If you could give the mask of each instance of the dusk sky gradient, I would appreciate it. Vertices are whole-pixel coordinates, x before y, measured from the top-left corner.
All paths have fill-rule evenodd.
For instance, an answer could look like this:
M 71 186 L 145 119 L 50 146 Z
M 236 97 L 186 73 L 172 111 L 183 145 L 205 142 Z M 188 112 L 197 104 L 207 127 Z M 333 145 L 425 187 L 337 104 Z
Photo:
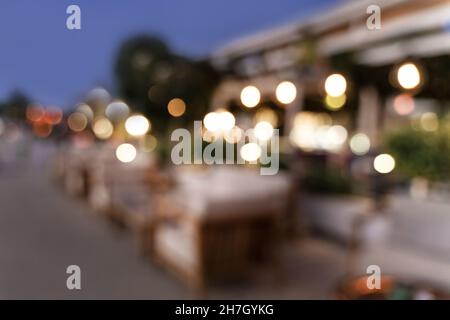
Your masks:
M 0 100 L 6 99 L 14 89 L 19 89 L 40 103 L 58 105 L 68 107 L 77 102 L 90 88 L 100 85 L 114 91 L 113 65 L 118 48 L 125 39 L 136 34 L 148 33 L 157 35 L 164 39 L 175 52 L 198 58 L 206 57 L 220 47 L 238 38 L 292 22 L 298 21 L 332 7 L 345 0 L 229 0 L 225 1 L 197 0 L 162 0 L 158 1 L 148 0 L 111 1 L 101 0 L 17 0 L 13 1 L 2 1 L 0 12 Z M 82 9 L 82 30 L 70 31 L 66 29 L 66 7 L 71 4 L 78 4 Z

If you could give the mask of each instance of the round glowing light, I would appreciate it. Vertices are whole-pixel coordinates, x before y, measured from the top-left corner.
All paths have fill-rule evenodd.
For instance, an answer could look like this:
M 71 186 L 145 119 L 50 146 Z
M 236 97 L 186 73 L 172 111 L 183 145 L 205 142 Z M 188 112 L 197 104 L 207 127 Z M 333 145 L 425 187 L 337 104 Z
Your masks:
M 128 134 L 132 135 L 133 136 L 142 136 L 146 134 L 149 131 L 150 127 L 150 123 L 148 119 L 142 115 L 133 115 L 128 118 L 125 123 L 125 128 Z
M 345 94 L 342 95 L 337 97 L 335 97 L 328 95 L 326 96 L 325 101 L 326 107 L 330 110 L 335 111 L 340 109 L 346 104 L 347 100 L 347 98 Z
M 78 105 L 75 111 L 78 112 L 82 113 L 87 117 L 88 121 L 92 121 L 94 118 L 94 113 L 92 109 L 89 105 L 82 103 Z
M 328 77 L 325 82 L 325 90 L 327 94 L 328 95 L 332 97 L 339 97 L 345 94 L 347 89 L 347 82 L 344 76 L 340 74 L 333 74 Z
M 118 121 L 127 117 L 130 111 L 129 106 L 125 103 L 121 101 L 114 101 L 108 105 L 105 111 L 106 116 L 111 120 L 114 121 Z
M 158 143 L 156 137 L 155 137 L 152 135 L 146 135 L 142 146 L 142 151 L 147 152 L 151 152 L 156 149 Z
M 416 65 L 412 63 L 406 63 L 399 68 L 397 74 L 397 80 L 401 87 L 408 90 L 413 89 L 419 86 L 421 81 L 421 77 L 420 72 Z
M 86 127 L 88 123 L 88 119 L 87 119 L 86 115 L 80 112 L 75 112 L 68 117 L 67 122 L 69 127 L 72 131 L 79 132 L 83 131 Z
M 248 143 L 246 144 L 241 147 L 240 152 L 241 158 L 248 162 L 252 162 L 257 161 L 260 157 L 262 153 L 261 147 L 257 144 L 255 143 Z
M 173 116 L 174 117 L 178 117 L 182 116 L 185 112 L 186 108 L 186 104 L 185 103 L 182 99 L 176 98 L 171 100 L 170 100 L 167 107 L 168 109 L 169 114 Z
M 248 108 L 252 108 L 256 107 L 259 103 L 261 98 L 261 95 L 259 89 L 254 86 L 246 86 L 242 91 L 240 96 L 242 104 Z
M 226 132 L 225 131 L 224 138 L 226 141 L 227 142 L 231 144 L 234 144 L 240 141 L 242 137 L 243 133 L 242 129 L 238 128 L 240 127 L 235 126 L 230 130 Z
M 98 139 L 106 139 L 110 138 L 113 133 L 114 129 L 113 124 L 106 118 L 100 118 L 94 122 L 93 129 L 94 133 Z
M 420 124 L 423 130 L 430 132 L 437 131 L 439 128 L 439 122 L 438 118 L 436 114 L 432 112 L 427 112 L 422 115 L 420 119 Z
M 220 120 L 220 124 L 221 130 L 226 131 L 232 130 L 235 124 L 235 117 L 230 112 L 226 111 L 219 113 Z
M 124 163 L 129 163 L 135 160 L 137 153 L 136 148 L 131 144 L 125 143 L 118 146 L 115 153 L 118 160 Z
M 283 82 L 282 82 L 277 86 L 276 91 L 276 97 L 279 102 L 283 104 L 289 104 L 293 102 L 296 98 L 297 94 L 297 90 L 295 85 L 291 82 L 287 81 Z
M 111 97 L 110 96 L 109 92 L 105 89 L 101 87 L 100 87 L 92 89 L 88 94 L 87 99 L 87 100 L 96 102 L 103 103 L 105 104 L 109 102 Z
M 221 128 L 221 116 L 219 115 L 220 114 L 215 112 L 211 112 L 206 115 L 205 116 L 203 122 L 205 127 L 208 131 L 215 132 L 220 130 Z
M 264 121 L 257 123 L 254 129 L 254 133 L 257 139 L 264 141 L 266 141 L 270 139 L 273 136 L 274 130 L 273 126 L 269 123 Z
M 382 154 L 375 157 L 373 165 L 375 170 L 379 173 L 383 174 L 387 174 L 391 172 L 395 169 L 396 164 L 395 160 L 391 155 L 387 154 Z
M 51 134 L 53 130 L 53 126 L 50 124 L 43 122 L 36 122 L 38 123 L 33 123 L 33 125 L 32 130 L 34 135 L 40 138 L 47 138 Z
M 203 141 L 210 143 L 214 142 L 215 141 L 219 138 L 219 136 L 218 132 L 215 132 L 207 130 L 203 130 L 202 137 Z
M 369 137 L 366 135 L 362 133 L 358 133 L 353 136 L 350 141 L 350 148 L 353 153 L 360 156 L 365 155 L 368 153 L 371 147 L 371 143 Z
M 61 122 L 63 117 L 63 113 L 61 109 L 57 107 L 48 107 L 46 111 L 45 110 L 44 121 L 47 123 L 53 125 L 59 124 Z
M 327 134 L 330 143 L 335 146 L 339 146 L 345 143 L 346 139 L 347 141 L 348 134 L 347 130 L 342 126 L 338 125 L 336 125 L 329 128 Z
M 26 116 L 29 121 L 34 122 L 40 121 L 44 117 L 45 113 L 44 109 L 40 106 L 28 106 L 26 110 Z
M 415 103 L 413 97 L 407 94 L 402 94 L 395 97 L 393 104 L 394 109 L 396 113 L 403 116 L 411 114 L 414 111 L 415 107 Z
M 257 123 L 263 121 L 265 121 L 269 123 L 274 127 L 277 127 L 278 125 L 278 118 L 277 114 L 274 110 L 267 108 L 260 108 L 255 115 L 255 122 Z

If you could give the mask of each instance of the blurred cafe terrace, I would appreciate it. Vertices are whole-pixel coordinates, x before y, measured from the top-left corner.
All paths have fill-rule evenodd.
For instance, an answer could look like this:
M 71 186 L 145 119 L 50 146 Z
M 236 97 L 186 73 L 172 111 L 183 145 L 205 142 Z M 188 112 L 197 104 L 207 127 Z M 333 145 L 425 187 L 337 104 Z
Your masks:
M 137 271 L 131 277 L 140 288 L 140 272 L 157 284 L 142 291 L 142 297 L 159 295 L 174 297 L 253 298 L 387 299 L 448 299 L 450 292 L 450 113 L 450 0 L 362 0 L 344 1 L 333 9 L 294 23 L 238 39 L 212 53 L 206 61 L 192 61 L 174 54 L 159 40 L 143 37 L 128 41 L 120 50 L 115 68 L 118 79 L 117 92 L 100 87 L 91 90 L 81 102 L 66 110 L 27 103 L 21 124 L 12 117 L 1 114 L 0 131 L 1 166 L 12 167 L 17 145 L 41 149 L 39 163 L 45 167 L 51 182 L 44 187 L 74 207 L 83 204 L 89 224 L 97 218 L 110 222 L 111 237 L 120 235 L 132 239 L 134 248 L 145 263 L 145 271 Z M 176 140 L 170 135 L 178 128 L 194 134 L 194 120 L 200 121 L 201 137 L 200 152 L 218 153 L 215 142 L 233 152 L 233 163 L 208 161 L 179 165 L 173 161 Z M 369 288 L 367 282 L 374 269 L 381 272 L 381 287 Z M 381 27 L 370 29 L 367 19 L 381 8 Z M 112 254 L 105 258 L 124 266 L 121 282 L 127 279 L 127 261 Z M 264 175 L 260 169 L 275 164 L 280 167 L 274 174 Z M 196 148 L 193 141 L 187 158 L 195 159 Z M 269 155 L 272 163 L 262 161 L 265 154 Z M 36 165 L 36 152 L 32 161 Z

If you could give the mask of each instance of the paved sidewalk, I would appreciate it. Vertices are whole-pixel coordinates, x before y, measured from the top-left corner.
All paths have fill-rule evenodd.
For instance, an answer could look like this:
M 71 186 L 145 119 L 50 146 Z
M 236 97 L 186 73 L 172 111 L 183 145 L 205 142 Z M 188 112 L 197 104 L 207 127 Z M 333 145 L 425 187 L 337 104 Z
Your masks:
M 153 265 L 138 254 L 130 234 L 114 229 L 109 223 L 93 213 L 82 201 L 70 197 L 52 183 L 40 166 L 25 164 L 0 170 L 0 299 L 50 299 L 110 299 L 179 299 L 196 297 L 190 290 L 170 274 Z M 288 298 L 292 299 L 313 298 L 328 298 L 331 290 L 337 279 L 342 275 L 345 256 L 342 248 L 320 240 L 309 240 L 290 244 L 282 253 L 283 258 L 276 275 L 265 270 L 254 272 L 248 282 L 213 288 L 208 293 L 208 298 Z M 66 287 L 66 267 L 73 264 L 80 265 L 82 272 L 82 291 L 69 291 Z

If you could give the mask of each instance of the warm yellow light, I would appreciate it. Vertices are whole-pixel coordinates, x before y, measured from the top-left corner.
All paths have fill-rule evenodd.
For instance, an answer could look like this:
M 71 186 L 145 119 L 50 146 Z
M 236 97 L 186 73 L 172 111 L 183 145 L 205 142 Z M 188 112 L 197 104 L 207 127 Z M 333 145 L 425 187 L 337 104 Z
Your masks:
M 350 141 L 350 148 L 353 153 L 360 156 L 367 154 L 370 150 L 371 144 L 370 140 L 368 136 L 362 133 L 358 133 L 353 136 Z
M 273 136 L 274 130 L 273 126 L 269 123 L 264 121 L 260 121 L 262 122 L 257 123 L 254 129 L 254 133 L 256 138 L 259 140 L 266 141 L 268 140 Z
M 328 77 L 325 82 L 325 90 L 327 94 L 328 95 L 334 97 L 339 97 L 345 94 L 346 92 L 347 86 L 347 82 L 344 76 L 340 74 L 333 74 Z
M 256 107 L 259 103 L 261 98 L 261 95 L 259 89 L 254 86 L 246 86 L 242 91 L 240 96 L 242 104 L 248 108 L 252 108 Z
M 210 131 L 213 132 L 219 131 L 221 127 L 220 121 L 221 119 L 219 114 L 215 112 L 211 112 L 207 114 L 206 114 L 203 121 L 204 123 L 205 128 Z
M 394 170 L 396 165 L 395 160 L 391 155 L 387 154 L 382 154 L 375 157 L 373 165 L 375 170 L 379 173 L 383 174 L 387 174 L 393 171 Z
M 171 100 L 170 100 L 167 107 L 168 109 L 169 114 L 173 116 L 174 117 L 178 117 L 182 116 L 185 112 L 186 108 L 186 104 L 185 103 L 182 99 L 176 98 Z
M 125 123 L 125 128 L 128 134 L 132 135 L 133 136 L 142 136 L 146 134 L 149 131 L 150 127 L 150 123 L 148 119 L 142 115 L 133 115 L 128 118 Z
M 136 157 L 137 153 L 136 149 L 133 145 L 126 143 L 118 146 L 116 150 L 116 156 L 118 160 L 124 163 L 128 163 L 133 161 Z
M 416 65 L 412 63 L 407 63 L 403 65 L 398 69 L 397 78 L 398 82 L 402 88 L 407 89 L 407 90 L 414 89 L 419 86 L 421 81 L 421 77 L 420 72 Z
M 29 121 L 33 122 L 37 122 L 44 118 L 45 112 L 44 108 L 40 106 L 28 106 L 26 110 L 26 116 Z
M 333 146 L 337 147 L 340 146 L 346 142 L 348 135 L 348 133 L 346 129 L 342 126 L 338 125 L 333 125 L 335 126 L 330 127 L 327 133 L 329 141 L 331 144 L 333 149 Z
M 75 112 L 70 115 L 67 120 L 68 124 L 68 127 L 73 131 L 78 132 L 83 131 L 86 127 L 88 123 L 88 119 L 85 114 L 84 114 L 80 112 Z
M 155 136 L 148 134 L 150 135 L 146 135 L 142 145 L 142 151 L 146 152 L 150 152 L 154 151 L 157 146 L 158 141 L 157 140 Z
M 94 122 L 93 129 L 94 133 L 98 139 L 106 139 L 110 138 L 113 133 L 114 129 L 114 128 L 111 122 L 106 118 L 100 118 Z
M 422 115 L 420 119 L 420 123 L 423 130 L 430 132 L 437 131 L 439 128 L 439 122 L 438 118 L 436 114 L 432 112 L 427 112 Z
M 87 117 L 88 121 L 92 121 L 94 118 L 94 113 L 91 107 L 88 105 L 84 103 L 82 103 L 78 105 L 75 111 L 78 112 L 82 113 Z
M 344 93 L 343 95 L 336 97 L 332 97 L 334 96 L 327 95 L 325 99 L 325 103 L 328 109 L 334 111 L 341 109 L 346 103 L 347 99 L 346 95 Z
M 225 131 L 224 138 L 228 143 L 234 144 L 240 141 L 242 137 L 243 133 L 242 129 L 238 128 L 240 127 L 235 126 L 230 130 L 226 132 Z
M 127 117 L 130 111 L 129 106 L 125 103 L 121 101 L 114 101 L 108 105 L 105 111 L 106 116 L 111 120 L 114 121 L 118 121 Z
M 261 148 L 258 144 L 254 143 L 248 143 L 244 145 L 241 147 L 240 152 L 241 158 L 248 162 L 252 162 L 257 161 L 260 157 L 262 152 Z
M 276 89 L 276 97 L 279 102 L 283 104 L 289 104 L 293 102 L 296 98 L 297 94 L 297 90 L 295 85 L 291 82 L 288 81 L 284 81 L 279 84 Z
M 277 127 L 278 125 L 278 117 L 276 112 L 275 111 L 268 108 L 260 108 L 255 115 L 255 120 L 256 124 L 258 122 L 265 121 L 269 123 L 274 127 Z
M 220 121 L 220 126 L 221 130 L 226 131 L 232 130 L 235 124 L 235 117 L 231 113 L 227 111 L 224 111 L 219 113 Z

